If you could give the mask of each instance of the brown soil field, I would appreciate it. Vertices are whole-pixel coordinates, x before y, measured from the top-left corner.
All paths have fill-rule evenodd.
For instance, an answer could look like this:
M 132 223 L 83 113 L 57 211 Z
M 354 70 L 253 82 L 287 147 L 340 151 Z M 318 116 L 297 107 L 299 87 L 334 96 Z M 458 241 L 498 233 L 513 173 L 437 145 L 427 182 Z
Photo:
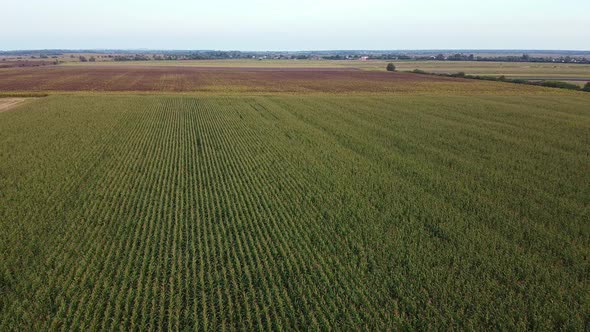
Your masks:
M 7 111 L 17 106 L 26 100 L 25 98 L 0 98 L 0 113 Z
M 227 91 L 278 92 L 382 92 L 403 90 L 416 85 L 435 82 L 451 82 L 463 85 L 473 84 L 473 82 L 459 79 L 402 73 L 376 72 L 331 68 L 326 69 L 300 68 L 240 68 L 165 67 L 147 66 L 143 67 L 133 66 L 124 67 L 120 66 L 80 67 L 53 66 L 49 67 L 0 69 L 0 91 L 168 91 L 172 92 L 197 91 Z
M 18 61 L 0 61 L 0 68 L 6 68 L 27 67 L 36 67 L 52 65 L 55 63 L 51 61 L 36 61 L 24 60 L 20 60 Z

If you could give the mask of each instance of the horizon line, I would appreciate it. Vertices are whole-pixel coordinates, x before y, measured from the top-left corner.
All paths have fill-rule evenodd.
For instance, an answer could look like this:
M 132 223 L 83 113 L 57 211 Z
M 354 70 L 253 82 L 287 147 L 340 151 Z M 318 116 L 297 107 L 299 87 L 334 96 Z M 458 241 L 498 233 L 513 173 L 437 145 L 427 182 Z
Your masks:
M 228 49 L 195 49 L 173 48 L 37 48 L 39 49 L 32 48 L 30 49 L 16 49 L 0 50 L 0 53 L 11 52 L 56 51 L 141 51 L 145 52 L 150 51 L 190 51 L 206 52 L 210 51 L 225 52 L 270 52 L 274 53 L 287 52 L 371 52 L 408 52 L 412 51 L 421 52 L 452 51 L 468 51 L 483 52 L 494 51 L 511 52 L 509 51 L 518 52 L 528 51 L 531 52 L 590 52 L 590 49 L 533 49 L 525 48 L 521 49 L 509 48 L 505 49 L 499 48 L 495 49 L 493 48 L 488 49 L 484 48 L 452 48 L 398 49 L 310 49 L 288 50 L 250 50 Z

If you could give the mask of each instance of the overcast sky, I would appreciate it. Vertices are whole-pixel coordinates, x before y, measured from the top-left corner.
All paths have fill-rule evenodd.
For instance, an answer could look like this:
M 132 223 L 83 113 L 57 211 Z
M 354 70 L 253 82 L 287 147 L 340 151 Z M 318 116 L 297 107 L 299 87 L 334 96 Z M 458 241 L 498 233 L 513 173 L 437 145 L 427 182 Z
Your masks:
M 267 0 L 169 0 L 101 0 L 95 1 L 73 0 L 27 0 L 23 1 L 4 1 L 0 6 L 0 50 L 60 48 L 80 49 L 99 48 L 202 49 L 239 50 L 311 50 L 344 49 L 557 49 L 590 50 L 590 0 L 448 0 L 444 1 L 424 0 L 299 0 L 295 1 Z

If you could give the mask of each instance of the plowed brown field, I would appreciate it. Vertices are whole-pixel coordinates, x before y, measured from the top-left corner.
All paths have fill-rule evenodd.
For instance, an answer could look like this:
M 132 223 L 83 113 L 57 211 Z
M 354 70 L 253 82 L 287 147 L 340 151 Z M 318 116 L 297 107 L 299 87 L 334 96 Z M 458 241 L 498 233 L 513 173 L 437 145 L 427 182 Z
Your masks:
M 350 91 L 367 92 L 381 92 L 405 90 L 416 84 L 435 82 L 446 82 L 459 83 L 466 86 L 473 82 L 449 78 L 427 76 L 404 73 L 373 72 L 348 69 L 268 68 L 219 68 L 135 66 L 125 66 L 93 67 L 80 67 L 11 68 L 0 71 L 0 91 L 172 91 L 226 91 L 295 92 L 346 92 Z

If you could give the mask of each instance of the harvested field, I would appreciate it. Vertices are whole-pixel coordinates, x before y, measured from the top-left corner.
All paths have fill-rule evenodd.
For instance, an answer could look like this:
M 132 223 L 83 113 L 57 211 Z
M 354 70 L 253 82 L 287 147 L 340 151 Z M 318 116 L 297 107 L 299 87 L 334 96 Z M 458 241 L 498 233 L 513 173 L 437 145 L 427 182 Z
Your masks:
M 0 72 L 0 90 L 7 91 L 160 91 L 176 92 L 209 91 L 266 92 L 377 92 L 434 91 L 433 87 L 443 87 L 441 92 L 468 90 L 509 90 L 515 88 L 508 85 L 476 84 L 472 81 L 445 77 L 436 77 L 398 72 L 394 73 L 348 69 L 272 68 L 217 68 L 134 66 L 97 66 L 77 67 L 59 66 L 59 67 L 7 69 Z
M 478 62 L 466 61 L 404 61 L 395 63 L 399 70 L 410 71 L 415 69 L 419 69 L 427 72 L 443 74 L 451 74 L 461 72 L 471 75 L 488 76 L 503 76 L 514 79 L 539 80 L 548 80 L 571 81 L 585 82 L 590 81 L 590 65 L 582 64 L 548 63 L 490 62 L 476 61 Z

